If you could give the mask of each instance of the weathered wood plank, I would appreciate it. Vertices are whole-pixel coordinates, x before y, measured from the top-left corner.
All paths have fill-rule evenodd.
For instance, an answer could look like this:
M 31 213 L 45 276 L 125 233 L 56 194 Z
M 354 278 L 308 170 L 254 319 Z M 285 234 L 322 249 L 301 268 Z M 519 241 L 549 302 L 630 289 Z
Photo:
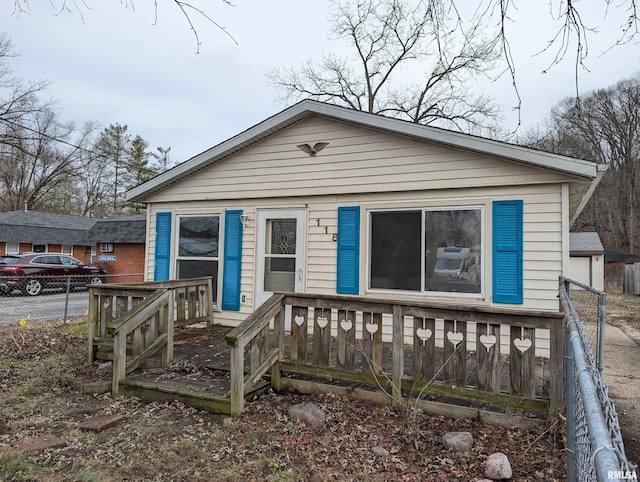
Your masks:
M 314 312 L 313 355 L 314 363 L 321 366 L 328 366 L 329 364 L 331 352 L 331 340 L 332 314 L 330 309 L 324 309 L 315 307 Z
M 244 346 L 232 345 L 230 347 L 230 367 L 231 371 L 230 388 L 230 414 L 234 416 L 240 415 L 244 406 Z
M 404 403 L 429 413 L 455 418 L 482 420 L 488 423 L 510 427 L 519 427 L 525 429 L 538 428 L 545 424 L 544 420 L 539 420 L 492 412 L 470 407 L 466 407 L 421 399 L 417 400 L 405 398 Z M 330 393 L 356 400 L 360 400 L 379 405 L 386 405 L 389 401 L 387 394 L 380 392 L 373 392 L 357 388 L 345 387 L 301 380 L 291 379 L 285 379 L 285 384 L 283 388 L 309 395 Z
M 399 305 L 394 305 L 393 310 L 392 333 L 392 396 L 394 405 L 399 406 L 402 404 L 402 378 L 404 374 L 404 318 L 402 313 L 402 309 Z
M 156 338 L 154 342 L 139 353 L 138 353 L 127 362 L 125 366 L 125 375 L 135 369 L 147 358 L 148 358 L 164 347 L 167 342 L 168 335 L 164 334 Z M 114 365 L 115 367 L 115 360 Z
M 477 374 L 476 387 L 480 390 L 495 392 L 499 391 L 499 375 L 498 366 L 500 347 L 500 325 L 479 323 L 477 326 L 476 354 L 477 360 Z
M 353 370 L 355 366 L 355 359 L 356 327 L 355 323 L 356 319 L 355 312 L 346 310 L 339 310 L 337 324 L 337 362 L 339 367 L 347 369 Z
M 165 332 L 167 335 L 167 342 L 163 350 L 162 357 L 162 365 L 167 367 L 173 358 L 174 348 L 174 338 L 175 330 L 173 316 L 173 299 L 174 295 L 173 291 L 170 291 L 169 303 L 163 308 L 161 320 L 165 327 Z
M 177 322 L 181 322 L 187 320 L 186 313 L 186 287 L 175 288 L 176 296 L 175 300 L 176 306 L 176 318 Z
M 535 397 L 535 333 L 533 329 L 510 326 L 510 371 L 511 393 L 515 395 L 520 395 L 526 397 Z
M 97 333 L 99 333 L 99 297 L 95 292 L 93 287 L 89 289 L 89 297 L 88 320 L 88 363 L 91 364 L 95 361 L 95 352 L 94 339 Z
M 307 344 L 308 309 L 307 307 L 293 306 L 292 309 L 291 332 L 290 345 L 290 360 L 306 362 Z
M 363 372 L 369 374 L 378 375 L 382 374 L 382 314 L 365 312 L 362 316 L 363 322 L 362 332 L 363 336 L 362 343 Z
M 435 319 L 414 317 L 413 327 L 414 331 L 414 337 L 413 341 L 414 351 L 414 378 L 417 380 L 424 380 L 428 381 L 433 379 L 435 372 L 435 340 L 436 336 L 435 329 Z
M 285 312 L 284 307 L 274 316 L 274 344 L 278 351 L 278 360 L 273 366 L 271 372 L 271 383 L 275 391 L 281 390 L 281 377 L 280 362 L 284 359 L 285 353 L 285 334 L 284 330 Z
M 282 294 L 274 294 L 240 324 L 224 337 L 228 345 L 237 345 L 242 343 L 246 343 L 264 328 L 281 308 L 283 296 Z
M 550 417 L 557 417 L 564 409 L 563 399 L 564 389 L 563 382 L 564 384 L 563 363 L 564 358 L 563 351 L 563 320 L 554 320 L 551 327 L 550 336 L 550 404 Z
M 471 401 L 472 402 L 485 403 L 521 409 L 536 413 L 543 414 L 548 411 L 549 404 L 547 400 L 541 399 L 527 399 L 520 396 L 516 396 L 501 392 L 497 393 L 489 393 L 478 390 L 472 387 L 458 387 L 452 388 L 438 381 L 424 382 L 417 381 L 412 378 L 404 376 L 401 383 L 402 389 L 409 393 L 420 394 L 421 398 L 432 395 Z M 383 381 L 380 377 L 387 377 L 387 375 L 375 376 L 342 369 L 335 367 L 317 367 L 307 364 L 295 363 L 284 361 L 281 368 L 284 373 L 308 375 L 334 380 L 341 380 L 378 387 Z M 386 393 L 387 402 L 391 401 L 391 397 Z M 292 380 L 288 376 L 286 380 Z

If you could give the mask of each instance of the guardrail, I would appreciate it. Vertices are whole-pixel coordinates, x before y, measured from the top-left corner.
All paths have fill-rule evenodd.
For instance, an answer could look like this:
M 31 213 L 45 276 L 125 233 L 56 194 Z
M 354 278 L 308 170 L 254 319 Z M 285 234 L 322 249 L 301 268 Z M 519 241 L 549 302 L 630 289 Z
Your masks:
M 287 388 L 298 391 L 341 391 L 326 380 L 339 380 L 361 384 L 360 396 L 373 400 L 387 397 L 398 406 L 427 395 L 466 400 L 471 407 L 458 406 L 452 410 L 459 416 L 497 418 L 507 416 L 496 411 L 558 415 L 562 408 L 562 316 L 558 313 L 524 312 L 469 306 L 456 309 L 443 305 L 352 297 L 303 294 L 276 294 L 227 335 L 226 339 L 231 348 L 231 413 L 238 415 L 243 409 L 244 395 L 261 375 L 271 370 L 271 383 L 276 390 Z M 547 339 L 549 356 L 536 356 L 536 344 Z M 250 370 L 245 375 L 244 360 L 250 356 Z M 306 381 L 303 377 L 315 377 L 326 381 Z M 353 394 L 359 390 L 344 389 L 345 394 Z M 273 337 L 270 337 L 270 323 L 273 318 Z M 281 377 L 284 371 L 292 376 Z

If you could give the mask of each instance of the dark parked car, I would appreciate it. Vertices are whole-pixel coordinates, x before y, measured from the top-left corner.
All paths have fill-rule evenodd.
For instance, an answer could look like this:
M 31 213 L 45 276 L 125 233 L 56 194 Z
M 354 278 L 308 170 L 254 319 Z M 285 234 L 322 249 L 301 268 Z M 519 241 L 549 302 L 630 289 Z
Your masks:
M 35 296 L 41 293 L 44 288 L 65 288 L 69 282 L 71 287 L 77 287 L 89 284 L 103 284 L 106 280 L 106 272 L 101 268 L 85 264 L 69 255 L 58 253 L 31 253 L 27 254 L 6 255 L 0 257 L 0 291 L 8 293 L 18 289 L 25 295 Z

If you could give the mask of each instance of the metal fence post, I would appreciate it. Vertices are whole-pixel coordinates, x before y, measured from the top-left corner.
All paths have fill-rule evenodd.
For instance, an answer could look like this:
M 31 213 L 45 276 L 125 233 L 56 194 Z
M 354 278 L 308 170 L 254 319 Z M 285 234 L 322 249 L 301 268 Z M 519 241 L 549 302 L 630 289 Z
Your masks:
M 69 302 L 70 284 L 70 276 L 67 276 L 66 289 L 64 312 L 63 323 L 65 324 L 67 323 L 68 307 Z
M 565 317 L 563 342 L 564 348 L 565 398 L 566 407 L 565 411 L 566 415 L 567 449 L 567 481 L 576 481 L 576 443 L 575 432 L 576 428 L 575 399 L 575 375 L 573 359 L 573 354 L 569 340 L 569 332 L 568 323 L 573 322 Z
M 606 293 L 602 292 L 599 298 L 599 340 L 597 360 L 598 369 L 602 374 L 604 366 L 604 344 L 605 332 L 606 310 Z

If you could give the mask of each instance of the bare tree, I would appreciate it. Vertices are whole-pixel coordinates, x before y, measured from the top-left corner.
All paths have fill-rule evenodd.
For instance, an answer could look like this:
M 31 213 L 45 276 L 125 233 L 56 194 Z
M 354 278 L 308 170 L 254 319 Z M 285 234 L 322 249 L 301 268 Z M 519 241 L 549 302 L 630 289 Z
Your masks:
M 83 150 L 81 146 L 86 144 L 90 131 L 86 130 L 77 133 L 74 125 L 64 125 L 59 122 L 54 111 L 40 109 L 24 115 L 20 119 L 21 124 L 12 123 L 7 125 L 4 131 L 11 141 L 0 144 L 0 191 L 2 195 L 0 205 L 1 210 L 19 210 L 27 203 L 32 209 L 65 212 L 71 207 L 74 190 L 74 179 Z
M 202 19 L 213 25 L 221 31 L 235 43 L 237 44 L 236 40 L 230 32 L 210 15 L 207 12 L 204 7 L 198 6 L 198 0 L 185 1 L 183 0 L 161 0 L 160 3 L 172 5 L 178 9 L 186 22 L 194 37 L 196 45 L 196 53 L 199 53 L 201 44 L 200 37 L 196 25 L 196 18 Z M 89 0 L 50 0 L 49 2 L 55 14 L 65 13 L 77 13 L 84 23 L 85 11 L 91 9 Z M 30 13 L 30 4 L 29 0 L 13 0 L 14 9 L 13 14 L 17 16 Z M 120 0 L 121 6 L 127 9 L 135 10 L 136 1 L 132 0 Z M 158 20 L 159 10 L 159 0 L 153 0 L 152 5 L 155 18 L 154 25 Z M 228 6 L 233 6 L 230 0 L 218 0 L 219 2 Z M 209 3 L 208 7 L 212 7 Z
M 46 89 L 47 83 L 42 81 L 26 82 L 15 76 L 9 64 L 10 60 L 15 57 L 12 44 L 6 34 L 0 33 L 0 144 L 16 146 L 17 142 L 14 136 L 16 127 L 18 127 L 35 112 L 47 112 L 52 105 L 40 102 L 39 95 Z
M 268 79 L 281 91 L 281 101 L 308 97 L 373 113 L 399 117 L 423 124 L 438 122 L 465 131 L 476 129 L 499 117 L 499 110 L 487 98 L 474 96 L 464 84 L 479 76 L 497 59 L 497 43 L 482 37 L 480 22 L 461 32 L 447 31 L 441 23 L 444 14 L 433 5 L 419 2 L 415 5 L 405 0 L 333 0 L 331 21 L 333 25 L 332 33 L 335 38 L 347 41 L 353 51 L 352 55 L 343 58 L 328 54 L 316 65 L 310 59 L 299 68 L 275 69 L 268 73 Z M 425 72 L 413 82 L 407 80 L 407 74 L 411 68 Z
M 576 222 L 574 229 L 599 231 L 607 247 L 640 252 L 640 73 L 623 80 L 608 88 L 596 90 L 587 94 L 577 103 L 575 98 L 565 99 L 552 109 L 547 126 L 528 144 L 568 155 L 609 164 L 609 169 L 583 212 Z

